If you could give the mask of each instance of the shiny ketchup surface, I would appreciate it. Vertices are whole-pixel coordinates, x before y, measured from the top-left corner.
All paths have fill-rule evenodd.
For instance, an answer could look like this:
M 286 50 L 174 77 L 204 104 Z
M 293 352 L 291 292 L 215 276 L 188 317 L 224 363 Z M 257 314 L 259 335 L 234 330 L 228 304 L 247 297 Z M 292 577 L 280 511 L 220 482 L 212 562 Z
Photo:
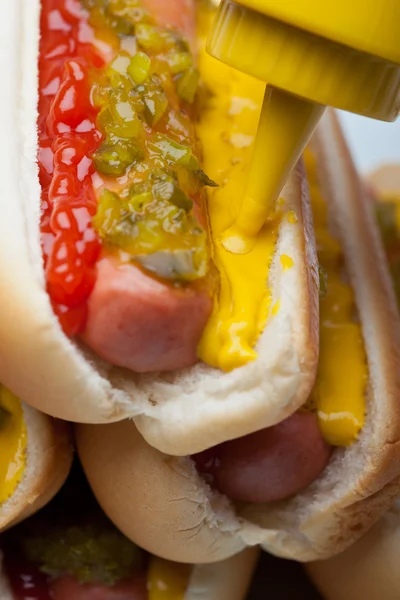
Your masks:
M 90 102 L 90 67 L 98 68 L 105 65 L 94 44 L 94 33 L 88 22 L 88 14 L 83 8 L 79 0 L 42 0 L 40 57 L 39 62 L 39 117 L 38 121 L 39 149 L 38 157 L 40 181 L 42 189 L 41 218 L 41 236 L 48 292 L 55 312 L 65 332 L 71 336 L 79 334 L 84 328 L 86 317 L 86 302 L 95 282 L 95 266 L 101 247 L 100 241 L 92 225 L 92 219 L 96 211 L 97 203 L 93 189 L 94 168 L 90 157 L 100 144 L 102 138 L 95 125 L 98 110 Z
M 10 584 L 11 589 L 16 600 L 52 600 L 50 593 L 47 577 L 39 571 L 37 567 L 28 563 L 21 562 L 21 557 L 11 555 L 11 559 L 8 552 L 4 561 L 5 571 Z

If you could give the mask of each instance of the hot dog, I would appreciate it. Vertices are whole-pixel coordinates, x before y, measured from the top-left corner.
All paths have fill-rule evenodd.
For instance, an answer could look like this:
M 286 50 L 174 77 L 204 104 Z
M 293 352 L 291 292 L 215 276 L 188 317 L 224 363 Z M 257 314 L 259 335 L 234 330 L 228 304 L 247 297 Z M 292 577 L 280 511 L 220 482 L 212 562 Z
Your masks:
M 99 2 L 74 2 L 72 15 L 68 3 L 53 0 L 42 2 L 42 36 L 39 103 L 40 113 L 45 110 L 46 120 L 39 119 L 39 152 L 54 151 L 52 174 L 44 173 L 48 158 L 40 164 L 42 175 L 42 201 L 47 204 L 42 221 L 42 231 L 46 238 L 45 256 L 48 291 L 66 333 L 81 334 L 86 343 L 102 358 L 119 367 L 126 367 L 136 372 L 177 370 L 196 362 L 196 348 L 212 306 L 205 281 L 200 289 L 189 285 L 177 287 L 181 280 L 206 280 L 207 249 L 205 245 L 203 186 L 192 180 L 192 198 L 172 176 L 179 178 L 183 158 L 166 160 L 161 153 L 156 153 L 158 146 L 170 154 L 191 153 L 195 143 L 185 108 L 174 90 L 164 90 L 172 81 L 167 67 L 160 60 L 190 61 L 191 56 L 183 40 L 157 40 L 157 30 L 146 22 L 144 13 L 137 27 L 137 38 L 142 41 L 150 56 L 159 56 L 160 68 L 146 78 L 148 88 L 142 91 L 129 76 L 122 74 L 120 63 L 129 59 L 129 54 L 118 53 L 112 44 L 106 51 L 93 51 L 92 63 L 103 60 L 111 73 L 107 89 L 100 83 L 95 83 L 90 92 L 88 77 L 96 78 L 79 60 L 81 52 L 78 27 L 90 27 L 94 19 L 100 20 L 100 27 L 92 27 L 109 35 L 133 28 L 140 11 L 149 8 L 165 26 L 177 27 L 185 38 L 193 39 L 195 10 L 190 3 L 182 2 L 167 10 L 158 2 L 126 2 L 123 8 L 112 2 L 104 10 Z M 174 268 L 172 254 L 167 252 L 171 235 L 193 246 L 193 258 L 199 265 L 188 266 L 189 271 L 159 282 L 147 276 L 152 267 L 140 271 L 139 265 L 154 262 L 154 272 L 162 279 L 162 268 L 155 265 L 157 260 L 166 262 L 165 269 Z M 128 203 L 150 203 L 146 199 L 154 191 L 161 215 L 149 208 L 149 215 L 135 212 L 137 222 L 125 220 L 111 228 L 103 211 L 117 210 L 111 208 L 121 195 L 130 192 Z M 114 148 L 123 145 L 126 153 L 143 153 L 142 159 L 133 163 L 135 174 L 128 186 L 120 181 L 121 176 L 127 177 L 124 160 Z M 70 53 L 62 55 L 59 24 L 53 25 L 53 14 L 58 14 L 68 35 L 77 43 L 75 62 Z M 129 244 L 139 244 L 137 267 L 119 256 L 115 249 L 127 252 Z M 55 95 L 48 92 L 57 75 L 62 78 L 64 62 L 68 72 Z M 95 105 L 86 107 L 84 101 L 89 93 L 108 96 Z M 133 72 L 150 57 L 142 52 L 131 66 L 134 78 L 141 77 Z M 90 222 L 91 210 L 97 196 L 99 200 L 94 230 Z M 148 227 L 140 234 L 122 232 L 122 227 Z M 71 282 L 74 259 L 78 266 L 79 282 Z M 73 179 L 75 169 L 79 178 L 70 191 L 65 181 Z M 72 93 L 77 94 L 73 106 L 64 107 Z M 91 136 L 82 124 L 88 120 L 95 133 Z M 145 164 L 149 173 L 148 177 L 140 176 L 140 170 Z M 122 239 L 110 247 L 106 243 L 116 236 Z M 73 221 L 78 212 L 78 233 L 73 230 Z M 86 242 L 85 235 L 90 238 L 80 255 L 80 243 Z M 171 188 L 173 194 L 171 202 L 164 200 Z M 193 216 L 191 206 L 195 201 L 198 215 Z M 99 251 L 95 274 L 92 263 Z M 178 242 L 175 252 L 185 254 Z M 118 126 L 118 111 L 125 111 Z M 139 116 L 141 108 L 144 112 L 142 127 Z M 95 187 L 92 181 L 94 174 L 99 177 Z M 137 97 L 136 102 L 128 103 L 134 93 Z M 160 52 L 158 48 L 162 43 L 168 47 Z M 154 40 L 141 38 L 152 33 Z M 68 255 L 78 251 L 78 258 Z M 146 243 L 152 250 L 146 254 Z M 101 132 L 105 141 L 98 141 Z M 170 278 L 176 285 L 167 285 Z M 79 126 L 86 130 L 80 135 Z M 99 249 L 91 248 L 97 242 Z M 86 217 L 90 224 L 82 223 Z
M 314 381 L 318 355 L 318 275 L 305 176 L 301 165 L 293 173 L 274 211 L 249 254 L 233 256 L 220 243 L 220 234 L 233 222 L 240 202 L 262 99 L 262 85 L 207 58 L 203 47 L 209 15 L 201 9 L 199 35 L 195 37 L 195 2 L 177 0 L 167 3 L 146 1 L 36 0 L 8 7 L 7 26 L 2 34 L 2 65 L 10 91 L 0 112 L 8 147 L 2 149 L 0 165 L 11 185 L 0 232 L 1 284 L 7 294 L 0 294 L 3 318 L 0 325 L 0 377 L 28 403 L 50 415 L 77 422 L 104 423 L 132 417 L 147 440 L 161 450 L 176 455 L 190 454 L 275 424 L 294 413 L 306 401 Z M 22 97 L 20 113 L 12 98 Z M 10 53 L 17 58 L 14 65 L 4 58 Z
M 389 506 L 399 487 L 398 427 L 399 357 L 399 327 L 396 303 L 371 205 L 356 171 L 335 114 L 328 112 L 304 158 L 309 179 L 322 281 L 319 372 L 309 400 L 302 410 L 277 425 L 185 458 L 175 458 L 150 447 L 131 421 L 99 426 L 77 425 L 78 447 L 85 471 L 102 507 L 126 535 L 148 549 L 170 559 L 211 562 L 231 555 L 249 545 L 260 544 L 271 553 L 304 562 L 331 556 L 341 551 L 359 537 Z
M 0 544 L 3 556 L 1 582 L 6 587 L 1 596 L 2 600 L 118 600 L 191 600 L 195 598 L 203 598 L 209 600 L 241 600 L 246 594 L 257 559 L 258 553 L 256 549 L 249 550 L 234 558 L 210 567 L 181 565 L 146 555 L 142 550 L 127 540 L 105 517 L 97 505 L 81 473 L 79 465 L 75 464 L 69 479 L 58 495 L 44 510 L 0 537 Z
M 60 421 L 53 420 L 21 402 L 11 391 L 0 384 L 0 532 L 26 518 L 41 508 L 56 494 L 68 475 L 72 460 L 72 442 L 68 425 Z

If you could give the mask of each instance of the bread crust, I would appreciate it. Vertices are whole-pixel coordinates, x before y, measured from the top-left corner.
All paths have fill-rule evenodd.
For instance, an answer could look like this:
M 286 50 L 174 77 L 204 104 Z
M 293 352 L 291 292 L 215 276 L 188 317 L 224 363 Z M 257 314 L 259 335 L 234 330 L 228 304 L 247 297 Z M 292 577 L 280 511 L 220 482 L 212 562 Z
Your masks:
M 190 458 L 175 459 L 149 447 L 130 421 L 98 428 L 84 425 L 77 426 L 78 448 L 87 476 L 103 508 L 126 535 L 155 553 L 180 561 L 210 562 L 238 552 L 244 545 L 260 544 L 271 553 L 304 562 L 331 556 L 343 550 L 363 534 L 387 509 L 400 488 L 400 408 L 398 402 L 400 391 L 400 326 L 396 303 L 379 234 L 362 184 L 356 171 L 335 114 L 329 110 L 314 140 L 324 197 L 329 201 L 335 234 L 343 245 L 347 275 L 354 288 L 358 314 L 361 321 L 369 372 L 369 381 L 366 396 L 366 422 L 358 440 L 348 448 L 336 449 L 328 466 L 317 480 L 303 492 L 288 500 L 270 505 L 232 505 L 224 497 L 212 492 L 196 472 Z
M 2 532 L 6 530 L 32 515 L 46 505 L 60 489 L 67 477 L 72 463 L 73 450 L 70 424 L 55 420 L 22 403 L 27 433 L 26 466 L 22 477 L 13 495 L 0 506 L 0 531 Z M 8 582 L 2 571 L 2 555 L 0 551 L 0 600 L 15 600 Z
M 170 454 L 183 455 L 200 451 L 206 447 L 272 425 L 293 412 L 304 402 L 315 379 L 318 351 L 318 286 L 315 250 L 306 189 L 301 167 L 293 174 L 283 194 L 285 211 L 295 211 L 298 220 L 294 224 L 283 218 L 277 248 L 270 275 L 270 286 L 274 298 L 280 300 L 280 310 L 268 323 L 257 345 L 259 359 L 227 375 L 199 363 L 192 368 L 165 375 L 135 376 L 99 360 L 84 347 L 71 342 L 61 331 L 46 293 L 39 236 L 40 190 L 36 163 L 37 145 L 36 129 L 38 82 L 39 0 L 18 0 L 7 5 L 7 13 L 0 27 L 0 64 L 8 93 L 1 98 L 0 125 L 7 143 L 0 146 L 0 174 L 7 183 L 7 193 L 0 196 L 1 221 L 0 226 L 0 313 L 0 379 L 26 402 L 47 414 L 68 420 L 91 423 L 107 423 L 132 417 L 149 443 Z M 279 259 L 282 253 L 295 257 L 293 269 L 284 270 Z
M 213 501 L 189 458 L 177 458 L 166 455 L 147 444 L 131 421 L 126 420 L 119 423 L 99 426 L 77 425 L 75 429 L 78 452 L 87 477 L 100 505 L 107 515 L 126 536 L 148 551 L 170 560 L 188 563 L 210 563 L 225 559 L 241 551 L 246 546 L 239 534 L 241 527 L 228 503 L 216 496 L 216 500 L 222 506 L 213 505 Z M 221 511 L 225 517 L 228 510 L 233 521 L 226 528 L 218 516 Z
M 242 552 L 224 561 L 210 565 L 195 565 L 192 571 L 187 591 L 183 600 L 243 600 L 246 596 L 257 562 L 259 555 L 259 550 L 255 548 L 248 548 Z
M 27 444 L 26 465 L 23 476 L 11 498 L 4 502 L 0 509 L 0 532 L 27 518 L 48 503 L 59 490 L 67 478 L 72 463 L 73 451 L 70 426 L 66 423 L 52 419 L 26 405 L 22 405 L 27 429 Z
M 307 567 L 310 576 L 327 600 L 346 600 L 351 597 L 366 600 L 397 600 L 400 596 L 400 578 L 398 572 L 398 558 L 400 551 L 400 503 L 398 499 L 387 513 L 369 530 L 365 536 L 344 552 L 328 560 L 310 563 Z M 394 200 L 400 194 L 400 165 L 391 164 L 380 167 L 368 176 L 367 180 L 371 187 L 374 195 L 380 200 Z M 393 487 L 393 493 L 396 492 L 396 481 Z
M 398 500 L 394 505 L 370 531 L 355 544 L 342 553 L 328 560 L 311 563 L 306 566 L 308 573 L 315 584 L 327 600 L 346 600 L 350 598 L 366 600 L 397 600 L 400 596 L 400 578 L 398 568 L 398 559 L 400 551 L 400 506 Z
M 367 176 L 367 181 L 372 188 L 372 190 L 378 194 L 378 198 L 384 200 L 391 200 L 399 196 L 400 192 L 400 163 L 396 164 L 390 164 L 384 165 L 375 170 Z

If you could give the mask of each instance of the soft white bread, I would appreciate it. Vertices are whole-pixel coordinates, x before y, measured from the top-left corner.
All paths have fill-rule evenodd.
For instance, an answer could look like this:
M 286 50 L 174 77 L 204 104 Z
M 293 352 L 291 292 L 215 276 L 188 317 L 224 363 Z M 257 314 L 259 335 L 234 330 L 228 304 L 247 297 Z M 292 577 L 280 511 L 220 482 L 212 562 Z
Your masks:
M 189 582 L 188 587 L 182 600 L 244 600 L 248 590 L 256 565 L 259 553 L 258 549 L 247 549 L 247 550 L 227 560 L 211 565 L 195 565 L 192 570 Z M 1 571 L 1 555 L 0 558 L 0 600 L 15 600 L 12 593 L 6 577 Z
M 3 530 L 30 516 L 48 503 L 59 490 L 67 478 L 72 463 L 73 449 L 70 428 L 68 424 L 53 419 L 24 404 L 22 405 L 27 432 L 26 464 L 23 475 L 13 495 L 0 506 L 0 530 Z
M 259 555 L 259 550 L 255 548 L 250 548 L 226 560 L 217 563 L 205 565 L 194 565 L 191 575 L 188 588 L 183 599 L 184 600 L 244 600 L 251 582 Z
M 343 553 L 326 561 L 315 562 L 307 565 L 307 569 L 313 581 L 327 600 L 346 600 L 350 598 L 354 600 L 398 600 L 400 596 L 400 575 L 399 568 L 400 546 L 400 504 L 398 501 L 372 529 L 359 541 Z
M 242 550 L 246 545 L 241 536 L 242 525 L 235 515 L 227 500 L 216 494 L 212 494 L 197 473 L 192 461 L 185 457 L 173 457 L 163 454 L 145 442 L 132 422 L 126 420 L 120 423 L 92 426 L 76 425 L 76 439 L 78 451 L 85 473 L 100 505 L 107 515 L 126 536 L 145 549 L 162 557 L 179 562 L 198 563 L 210 563 L 222 560 Z
M 69 340 L 61 330 L 46 293 L 39 236 L 40 192 L 36 160 L 37 146 L 36 117 L 38 78 L 37 67 L 40 0 L 17 0 L 6 5 L 0 28 L 0 65 L 6 94 L 1 97 L 0 125 L 5 143 L 0 146 L 0 179 L 6 183 L 6 193 L 1 194 L 0 245 L 0 357 L 0 379 L 26 402 L 48 414 L 71 421 L 94 423 L 107 423 L 133 416 L 138 427 L 149 443 L 170 454 L 184 455 L 276 423 L 295 411 L 306 399 L 314 380 L 318 353 L 318 281 L 314 243 L 305 181 L 301 167 L 293 174 L 284 191 L 283 212 L 295 211 L 298 221 L 294 223 L 283 217 L 270 276 L 269 285 L 274 299 L 280 299 L 280 311 L 271 317 L 257 345 L 259 359 L 226 375 L 201 363 L 192 368 L 166 375 L 136 376 L 98 360 L 86 349 Z M 293 268 L 284 271 L 279 259 L 283 253 L 295 258 Z
M 308 561 L 330 556 L 341 551 L 360 536 L 384 513 L 399 490 L 400 450 L 400 413 L 398 401 L 400 390 L 400 370 L 399 365 L 400 331 L 396 304 L 378 232 L 360 180 L 356 172 L 335 114 L 329 111 L 314 140 L 324 197 L 328 199 L 335 235 L 342 242 L 346 261 L 346 274 L 355 289 L 358 315 L 361 321 L 369 371 L 369 379 L 366 395 L 366 421 L 357 441 L 347 448 L 336 448 L 329 464 L 320 477 L 302 493 L 286 501 L 267 505 L 233 505 L 224 497 L 212 491 L 198 475 L 190 458 L 172 458 L 150 447 L 130 421 L 96 427 L 84 425 L 77 426 L 78 449 L 88 478 L 103 509 L 126 535 L 150 551 L 178 561 L 207 562 L 219 560 L 241 550 L 246 545 L 260 544 L 271 553 L 301 561 Z

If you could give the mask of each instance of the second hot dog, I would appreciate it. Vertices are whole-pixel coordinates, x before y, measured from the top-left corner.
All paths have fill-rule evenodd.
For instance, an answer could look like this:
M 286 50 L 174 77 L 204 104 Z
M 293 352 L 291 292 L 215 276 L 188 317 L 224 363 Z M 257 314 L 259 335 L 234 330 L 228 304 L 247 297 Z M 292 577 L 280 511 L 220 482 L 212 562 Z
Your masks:
M 78 447 L 90 482 L 103 508 L 128 536 L 164 556 L 181 560 L 210 562 L 237 552 L 245 546 L 260 543 L 271 553 L 302 561 L 320 559 L 340 552 L 365 531 L 389 505 L 398 488 L 399 460 L 397 445 L 388 441 L 396 438 L 400 424 L 396 407 L 400 381 L 396 366 L 399 350 L 399 325 L 395 299 L 370 205 L 353 164 L 336 117 L 332 112 L 325 120 L 306 156 L 321 264 L 326 268 L 327 284 L 321 296 L 321 352 L 319 370 L 314 388 L 304 409 L 278 425 L 190 457 L 173 458 L 150 448 L 131 422 L 99 427 L 78 426 Z M 388 310 L 381 311 L 383 300 Z

